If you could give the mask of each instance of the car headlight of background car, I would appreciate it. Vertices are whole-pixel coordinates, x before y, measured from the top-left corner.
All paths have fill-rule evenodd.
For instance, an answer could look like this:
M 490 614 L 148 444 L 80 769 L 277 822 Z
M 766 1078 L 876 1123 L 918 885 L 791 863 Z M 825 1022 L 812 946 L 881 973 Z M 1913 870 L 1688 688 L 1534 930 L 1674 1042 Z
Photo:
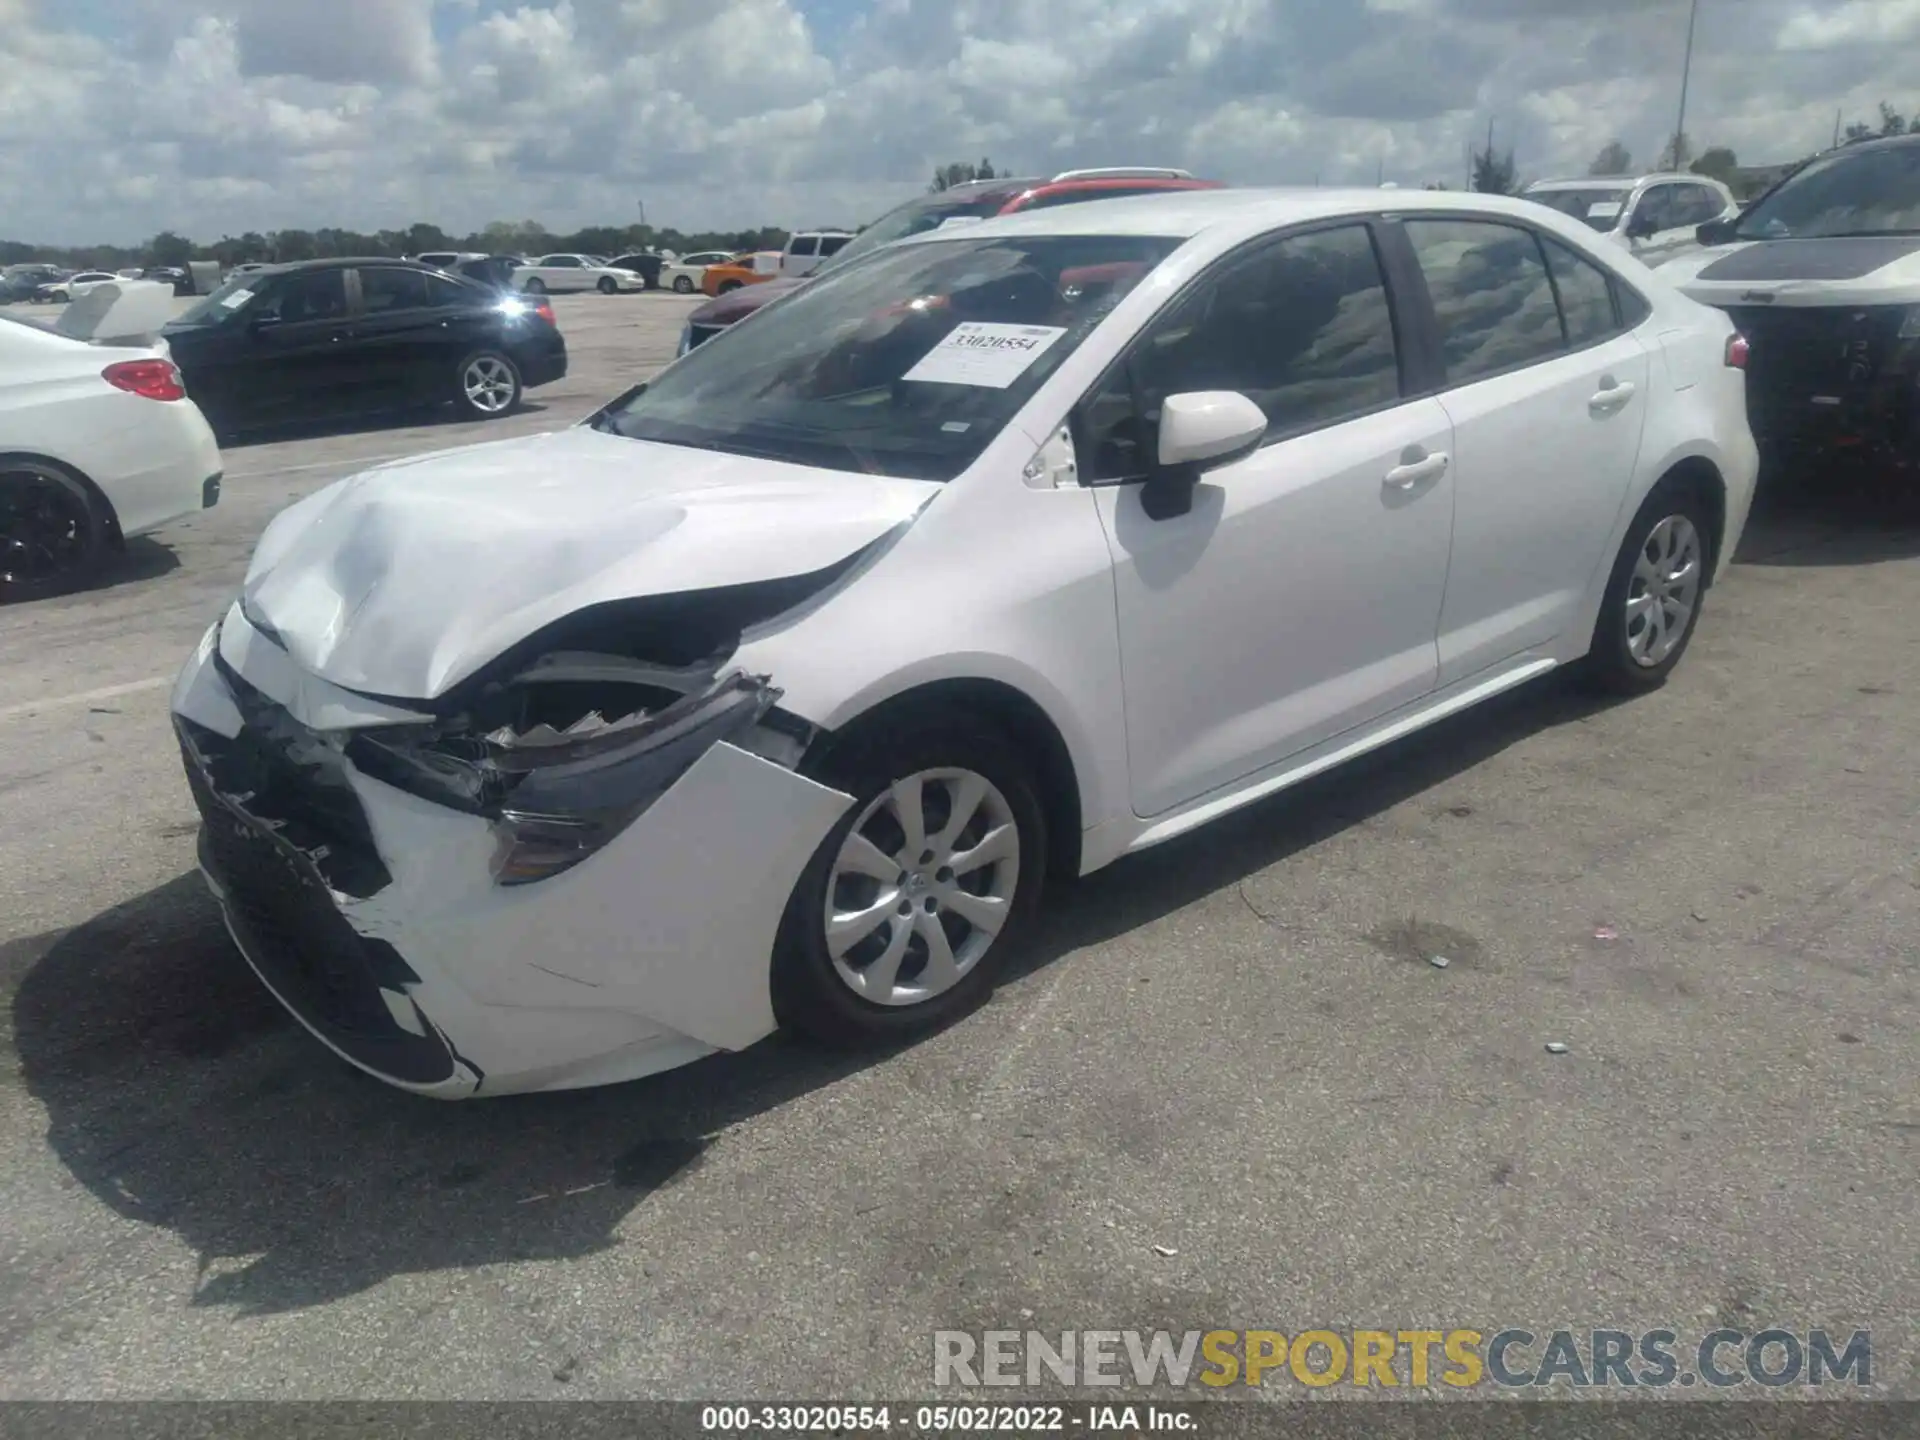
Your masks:
M 587 712 L 561 730 L 544 721 L 526 728 L 506 724 L 483 735 L 467 725 L 396 727 L 358 732 L 348 743 L 347 757 L 372 778 L 490 820 L 497 844 L 491 871 L 499 885 L 523 885 L 558 874 L 594 854 L 659 799 L 712 745 L 747 732 L 767 713 L 781 694 L 763 679 L 733 672 L 694 694 L 667 694 L 668 703 L 608 720 L 598 711 Z

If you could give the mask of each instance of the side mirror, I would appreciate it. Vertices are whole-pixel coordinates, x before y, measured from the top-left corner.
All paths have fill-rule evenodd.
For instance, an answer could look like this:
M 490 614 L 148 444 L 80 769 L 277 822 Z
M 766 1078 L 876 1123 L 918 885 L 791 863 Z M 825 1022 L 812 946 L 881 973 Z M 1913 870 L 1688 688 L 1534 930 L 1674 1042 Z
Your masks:
M 1623 233 L 1630 239 L 1642 239 L 1649 238 L 1657 232 L 1657 223 L 1653 217 L 1643 212 L 1630 217 Z
M 1163 402 L 1159 427 L 1158 464 L 1163 468 L 1211 468 L 1239 458 L 1257 448 L 1267 429 L 1266 415 L 1253 401 L 1236 391 L 1207 391 L 1172 395 Z
M 1167 519 L 1191 511 L 1193 492 L 1203 471 L 1240 459 L 1257 448 L 1267 431 L 1267 418 L 1259 406 L 1237 391 L 1206 391 L 1171 395 L 1163 401 L 1160 418 L 1157 464 L 1142 490 L 1142 506 L 1150 519 Z
M 1703 247 L 1713 247 L 1729 243 L 1733 238 L 1733 233 L 1737 220 L 1727 218 L 1720 218 L 1700 225 L 1696 229 L 1695 236 L 1697 243 Z

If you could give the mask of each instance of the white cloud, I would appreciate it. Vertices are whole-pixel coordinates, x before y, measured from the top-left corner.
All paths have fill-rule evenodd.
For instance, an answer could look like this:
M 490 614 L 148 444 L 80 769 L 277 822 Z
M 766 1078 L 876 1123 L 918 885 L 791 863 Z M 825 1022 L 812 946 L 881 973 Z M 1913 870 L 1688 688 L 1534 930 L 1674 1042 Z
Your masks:
M 378 229 L 427 219 L 456 231 L 533 215 L 558 228 L 636 217 L 689 228 L 861 221 L 921 187 L 935 163 L 984 155 L 1031 173 L 1075 165 L 1177 163 L 1238 183 L 1455 181 L 1491 115 L 1527 175 L 1579 170 L 1610 137 L 1649 160 L 1674 124 L 1685 6 L 1674 0 L 1402 0 L 544 0 L 114 0 L 112 26 L 64 0 L 0 0 L 0 230 L 50 241 L 133 240 L 167 227 L 202 237 L 285 226 Z M 1920 41 L 1920 0 L 1703 0 L 1687 126 L 1698 146 L 1727 143 L 1752 162 L 1795 157 L 1829 140 L 1835 111 L 1865 119 L 1883 98 L 1906 110 L 1920 103 L 1902 61 Z

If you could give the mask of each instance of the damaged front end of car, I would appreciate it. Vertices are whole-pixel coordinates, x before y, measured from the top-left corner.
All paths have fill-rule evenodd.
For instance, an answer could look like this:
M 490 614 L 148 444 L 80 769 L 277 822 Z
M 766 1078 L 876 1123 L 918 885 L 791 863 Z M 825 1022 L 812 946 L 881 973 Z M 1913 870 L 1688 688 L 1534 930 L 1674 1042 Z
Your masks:
M 592 856 L 648 809 L 712 746 L 723 741 L 791 767 L 806 749 L 807 727 L 772 712 L 781 692 L 768 679 L 725 667 L 724 660 L 675 668 L 592 651 L 550 653 L 499 683 L 491 684 L 461 713 L 422 725 L 381 727 L 356 733 L 345 742 L 344 755 L 363 773 L 403 791 L 487 819 L 497 842 L 490 871 L 500 886 L 526 885 L 559 874 Z

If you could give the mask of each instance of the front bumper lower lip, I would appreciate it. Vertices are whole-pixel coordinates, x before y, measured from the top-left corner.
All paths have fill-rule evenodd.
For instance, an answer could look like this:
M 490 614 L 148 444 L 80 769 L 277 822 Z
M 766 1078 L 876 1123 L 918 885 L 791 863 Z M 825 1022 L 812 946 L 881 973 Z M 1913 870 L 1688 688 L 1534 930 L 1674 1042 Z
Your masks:
M 488 873 L 494 843 L 487 822 L 387 786 L 347 766 L 347 779 L 392 882 L 360 899 L 340 893 L 274 823 L 248 813 L 245 795 L 221 795 L 196 744 L 232 739 L 240 733 L 239 713 L 204 644 L 175 686 L 174 707 L 188 773 L 203 817 L 202 868 L 239 949 L 270 991 L 320 1040 L 357 1067 L 402 1088 L 440 1098 L 571 1088 L 637 1078 L 717 1051 L 742 1049 L 774 1030 L 768 966 L 780 919 L 799 874 L 852 798 L 723 741 L 712 746 L 636 821 L 587 861 L 538 884 L 503 888 Z

